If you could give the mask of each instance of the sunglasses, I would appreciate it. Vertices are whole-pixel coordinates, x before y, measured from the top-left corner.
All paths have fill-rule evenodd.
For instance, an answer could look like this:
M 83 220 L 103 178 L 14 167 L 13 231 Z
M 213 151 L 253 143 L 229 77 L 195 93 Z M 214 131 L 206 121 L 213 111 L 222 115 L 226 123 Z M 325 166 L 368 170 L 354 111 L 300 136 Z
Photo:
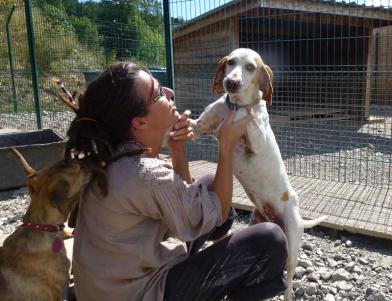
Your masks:
M 162 86 L 160 86 L 159 89 L 159 94 L 155 96 L 152 99 L 151 97 L 150 104 L 153 104 L 159 100 L 166 95 L 164 91 Z

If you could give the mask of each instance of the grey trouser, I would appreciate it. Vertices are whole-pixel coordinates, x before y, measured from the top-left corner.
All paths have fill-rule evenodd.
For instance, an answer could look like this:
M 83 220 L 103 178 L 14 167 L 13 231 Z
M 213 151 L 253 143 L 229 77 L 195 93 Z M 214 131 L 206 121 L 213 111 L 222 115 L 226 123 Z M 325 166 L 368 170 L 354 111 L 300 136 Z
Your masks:
M 168 273 L 165 288 L 165 301 L 218 301 L 227 296 L 229 300 L 244 301 L 257 301 L 272 297 L 285 290 L 287 286 L 283 273 L 287 257 L 287 243 L 284 233 L 277 225 L 270 223 L 256 224 L 238 232 L 197 253 L 200 246 L 207 240 L 216 239 L 225 233 L 232 226 L 234 210 L 227 221 L 221 226 L 214 229 L 209 233 L 188 244 L 189 248 L 189 258 L 171 268 Z

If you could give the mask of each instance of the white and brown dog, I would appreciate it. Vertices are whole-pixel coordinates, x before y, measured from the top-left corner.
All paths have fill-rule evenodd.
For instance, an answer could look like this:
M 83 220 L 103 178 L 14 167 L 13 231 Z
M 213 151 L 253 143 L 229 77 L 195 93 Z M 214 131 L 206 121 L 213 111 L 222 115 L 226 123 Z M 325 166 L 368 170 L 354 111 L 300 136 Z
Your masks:
M 237 143 L 233 157 L 233 163 L 234 173 L 243 187 L 249 198 L 254 204 L 256 209 L 252 215 L 251 223 L 262 221 L 271 221 L 279 224 L 283 229 L 287 237 L 289 250 L 287 268 L 288 289 L 285 293 L 285 301 L 292 300 L 292 285 L 300 243 L 304 228 L 310 228 L 325 220 L 326 216 L 313 220 L 303 220 L 300 215 L 298 197 L 291 185 L 273 132 L 270 126 L 266 104 L 272 102 L 272 71 L 263 61 L 258 53 L 250 49 L 239 48 L 220 60 L 213 84 L 213 95 L 224 95 L 213 103 L 209 105 L 197 120 L 193 122 L 195 138 L 206 133 L 218 137 L 218 131 L 222 121 L 231 110 L 237 110 L 235 120 L 241 119 L 247 112 L 246 107 L 251 107 L 255 117 L 248 126 L 246 134 Z

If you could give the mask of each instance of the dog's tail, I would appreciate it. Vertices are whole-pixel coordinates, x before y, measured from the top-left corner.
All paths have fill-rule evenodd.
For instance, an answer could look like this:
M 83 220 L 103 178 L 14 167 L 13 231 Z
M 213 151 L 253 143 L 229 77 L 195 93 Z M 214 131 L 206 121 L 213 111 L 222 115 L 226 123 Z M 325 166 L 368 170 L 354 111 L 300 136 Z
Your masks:
M 322 216 L 312 220 L 303 220 L 303 224 L 305 229 L 314 227 L 315 226 L 319 224 L 328 218 L 327 214 L 326 216 L 325 214 L 324 216 Z

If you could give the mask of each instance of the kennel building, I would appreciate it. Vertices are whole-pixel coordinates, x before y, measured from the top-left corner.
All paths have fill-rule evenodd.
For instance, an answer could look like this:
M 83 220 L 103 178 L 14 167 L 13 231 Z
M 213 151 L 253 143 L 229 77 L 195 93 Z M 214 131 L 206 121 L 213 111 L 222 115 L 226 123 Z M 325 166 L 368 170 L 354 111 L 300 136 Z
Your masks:
M 271 124 L 293 185 L 301 198 L 301 212 L 305 217 L 312 218 L 324 214 L 331 215 L 327 223 L 336 228 L 375 235 L 392 237 L 392 195 L 390 190 L 392 142 L 391 138 L 392 98 L 391 83 L 392 9 L 342 1 L 320 1 L 302 0 L 270 1 L 266 0 L 248 1 L 229 1 L 198 16 L 188 13 L 189 18 L 172 29 L 175 90 L 177 107 L 192 110 L 194 117 L 198 116 L 208 104 L 214 101 L 211 90 L 213 78 L 220 59 L 238 47 L 250 48 L 260 53 L 265 63 L 271 67 L 274 75 L 272 105 L 268 107 Z M 202 173 L 212 170 L 217 157 L 217 145 L 214 139 L 206 137 L 193 142 L 188 150 L 194 171 Z M 185 5 L 187 12 L 197 11 L 204 1 L 174 1 L 170 3 L 172 13 L 179 12 Z M 238 188 L 235 192 L 238 208 L 252 208 L 242 189 Z

